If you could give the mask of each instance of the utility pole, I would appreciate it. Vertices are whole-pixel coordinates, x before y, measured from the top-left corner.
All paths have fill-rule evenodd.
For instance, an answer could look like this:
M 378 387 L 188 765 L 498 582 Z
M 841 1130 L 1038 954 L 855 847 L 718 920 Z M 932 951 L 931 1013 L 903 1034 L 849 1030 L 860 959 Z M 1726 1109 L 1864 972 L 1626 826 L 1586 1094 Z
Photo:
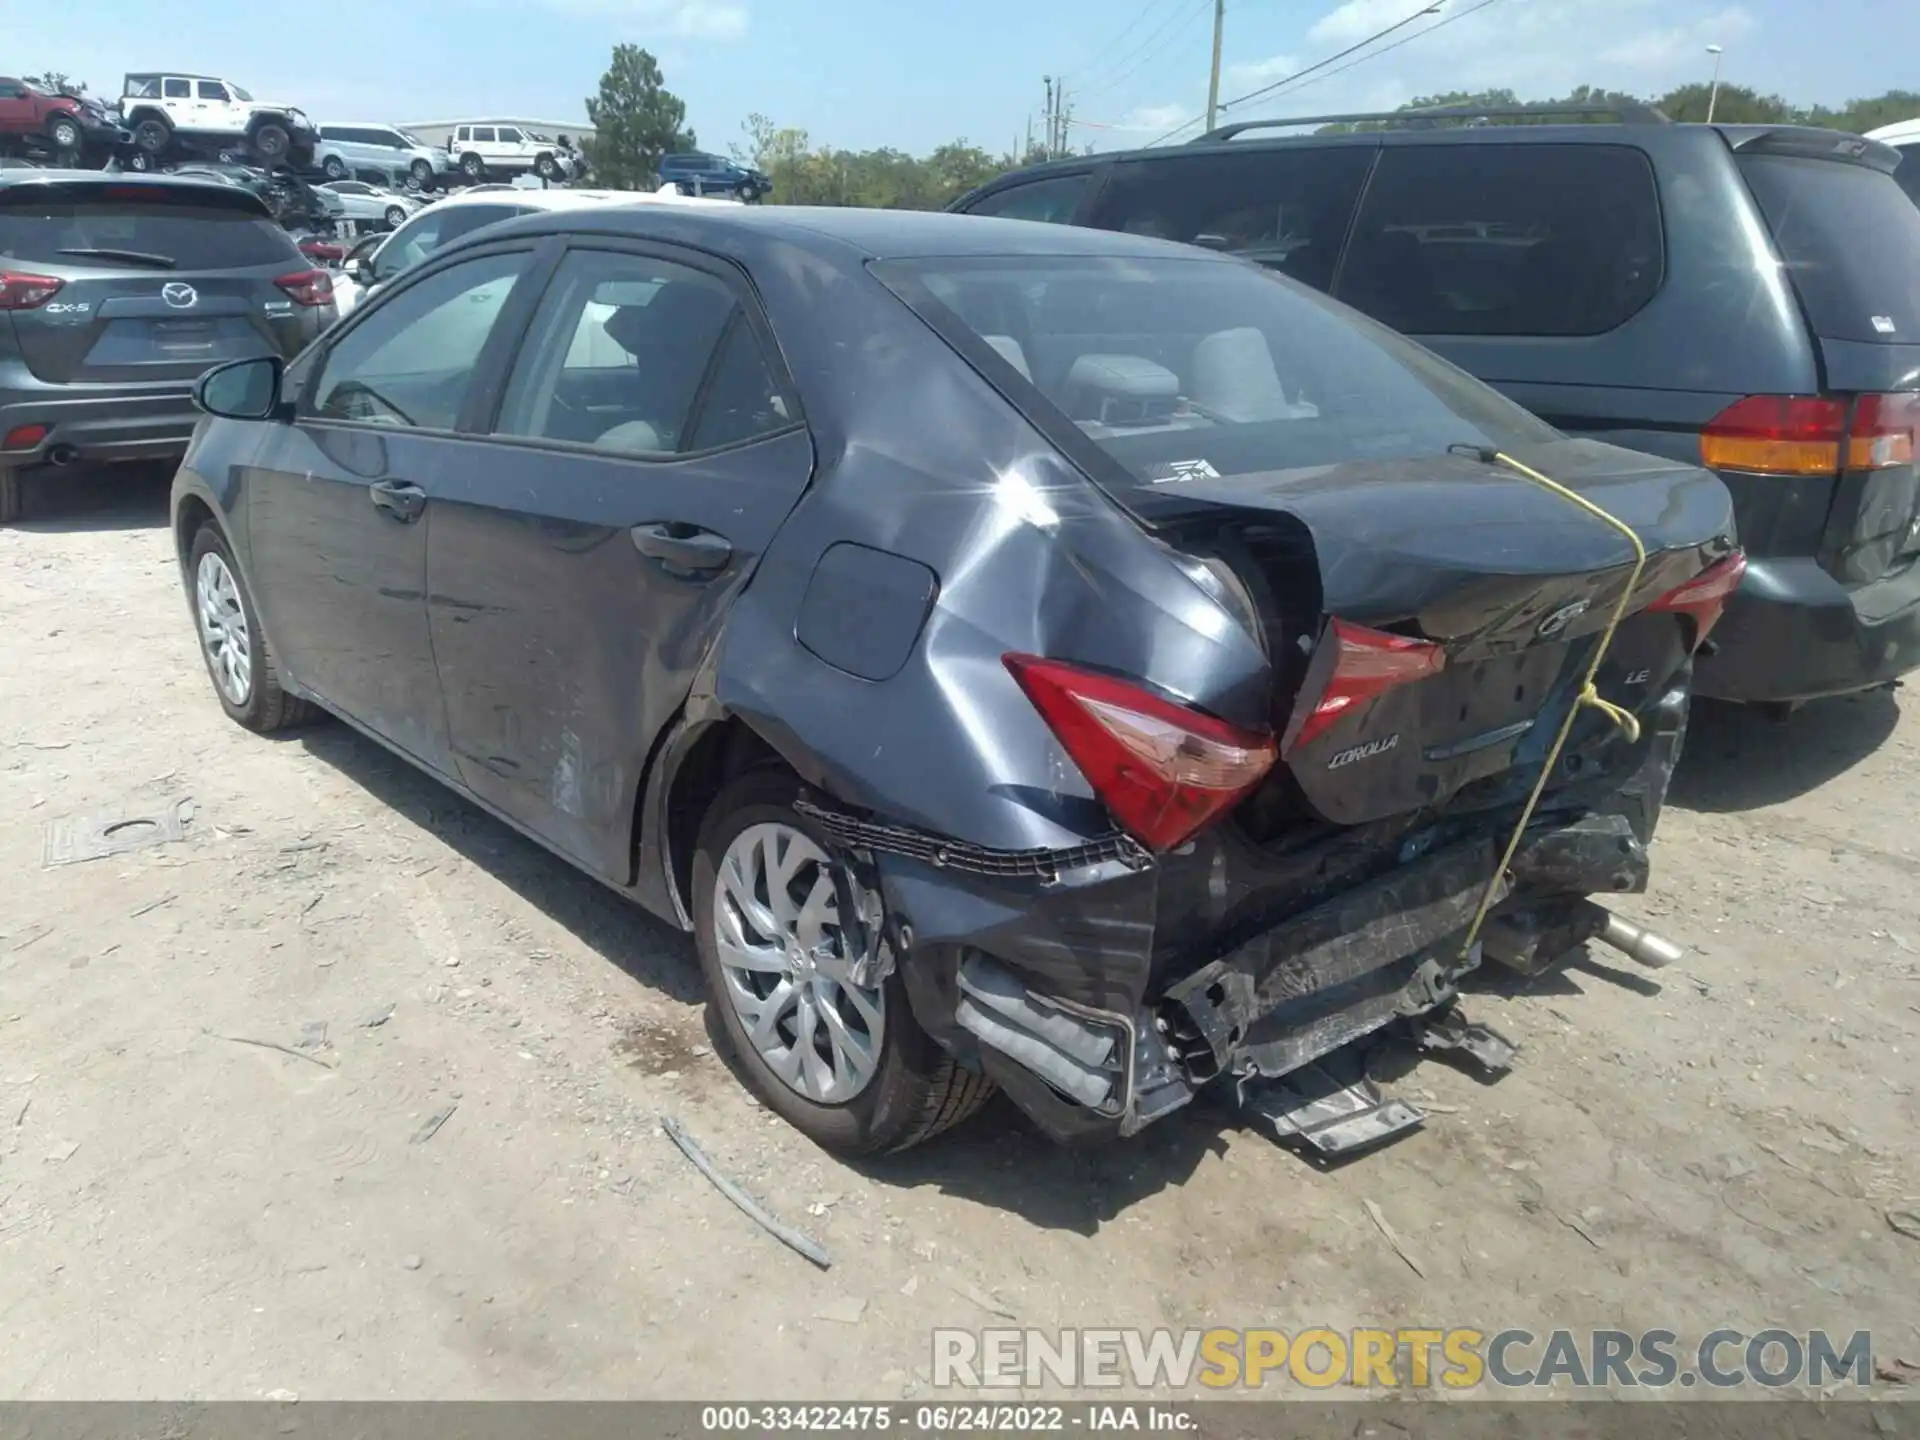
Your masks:
M 1063 76 L 1057 84 L 1055 98 L 1056 136 L 1056 152 L 1062 155 L 1070 154 L 1070 124 L 1071 108 L 1068 102 L 1066 85 Z
M 1045 88 L 1045 97 L 1044 146 L 1045 158 L 1050 159 L 1054 157 L 1054 140 L 1056 128 L 1053 78 L 1049 75 L 1042 78 Z
M 1214 0 L 1214 13 L 1211 66 L 1206 113 L 1206 129 L 1209 133 L 1216 127 L 1221 67 L 1225 0 Z

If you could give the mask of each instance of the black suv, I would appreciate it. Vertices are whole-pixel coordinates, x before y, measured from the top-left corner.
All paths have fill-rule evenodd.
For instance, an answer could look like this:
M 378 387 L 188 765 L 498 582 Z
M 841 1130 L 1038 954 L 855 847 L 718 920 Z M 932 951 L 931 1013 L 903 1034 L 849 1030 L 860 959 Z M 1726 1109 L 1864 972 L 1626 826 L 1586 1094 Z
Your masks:
M 1920 663 L 1920 492 L 1913 453 L 1920 416 L 1920 213 L 1890 176 L 1900 157 L 1891 147 L 1838 132 L 1796 126 L 1675 124 L 1651 110 L 1570 113 L 1621 123 L 1538 123 L 1564 112 L 1508 114 L 1450 109 L 1229 124 L 1188 145 L 1055 162 L 1002 177 L 955 202 L 954 210 L 1155 235 L 1240 254 L 1344 301 L 1417 339 L 1566 431 L 1714 468 L 1730 487 L 1750 568 L 1697 673 L 1697 693 L 1739 701 L 1788 703 L 1885 684 Z M 1275 127 L 1326 126 L 1319 134 L 1273 135 Z
M 190 397 L 192 383 L 213 363 L 271 353 L 293 357 L 335 317 L 330 277 L 310 263 L 251 191 L 217 181 L 52 170 L 0 172 L 0 523 L 17 518 L 21 472 L 31 466 L 173 457 L 183 454 L 197 419 Z

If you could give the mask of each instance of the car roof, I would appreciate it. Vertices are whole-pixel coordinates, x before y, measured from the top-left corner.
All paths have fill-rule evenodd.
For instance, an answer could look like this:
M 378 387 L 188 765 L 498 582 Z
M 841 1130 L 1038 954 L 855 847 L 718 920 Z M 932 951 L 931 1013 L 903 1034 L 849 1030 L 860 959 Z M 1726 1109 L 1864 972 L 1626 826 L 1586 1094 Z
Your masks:
M 1866 132 L 1864 138 L 1889 143 L 1902 140 L 1920 138 L 1920 117 L 1894 123 Z
M 632 198 L 624 192 L 590 189 L 517 189 L 509 186 L 498 189 L 487 188 L 477 193 L 456 193 L 436 202 L 431 208 L 438 210 L 470 204 L 498 203 L 498 196 L 513 195 L 515 204 L 522 204 L 545 210 L 559 210 Z
M 528 216 L 512 223 L 516 231 L 563 230 L 627 231 L 642 236 L 670 230 L 698 244 L 703 230 L 715 242 L 730 236 L 779 240 L 841 259 L 882 259 L 1025 256 L 1180 258 L 1190 260 L 1208 253 L 1162 240 L 1114 232 L 1024 221 L 933 212 L 829 207 L 752 206 L 723 202 L 710 206 L 662 204 L 652 195 L 619 196 L 627 202 L 543 221 Z
M 224 83 L 223 77 L 186 71 L 161 69 L 137 72 L 128 72 L 124 79 L 149 78 L 164 78 L 217 81 Z

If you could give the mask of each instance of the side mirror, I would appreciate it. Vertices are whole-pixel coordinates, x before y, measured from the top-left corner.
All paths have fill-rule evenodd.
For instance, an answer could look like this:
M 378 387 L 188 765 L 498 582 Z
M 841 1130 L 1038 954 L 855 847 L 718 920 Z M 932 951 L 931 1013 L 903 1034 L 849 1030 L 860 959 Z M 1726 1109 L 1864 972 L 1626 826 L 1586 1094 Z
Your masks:
M 350 256 L 343 261 L 342 270 L 345 275 L 357 283 L 364 283 L 370 278 L 367 272 L 367 262 L 360 256 Z
M 279 408 L 285 362 L 278 356 L 263 356 L 225 363 L 204 373 L 193 387 L 192 398 L 197 407 L 212 416 L 242 420 L 262 420 L 272 417 Z

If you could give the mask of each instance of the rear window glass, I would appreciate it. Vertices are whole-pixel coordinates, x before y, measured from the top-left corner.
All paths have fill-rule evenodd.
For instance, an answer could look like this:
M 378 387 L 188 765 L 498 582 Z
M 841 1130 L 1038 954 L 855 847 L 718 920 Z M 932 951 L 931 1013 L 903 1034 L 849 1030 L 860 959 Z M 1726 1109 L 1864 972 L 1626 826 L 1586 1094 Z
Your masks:
M 1453 144 L 1389 147 L 1383 152 L 1360 208 L 1336 294 L 1399 331 L 1416 335 L 1575 336 L 1601 334 L 1623 323 L 1649 301 L 1663 282 L 1663 226 L 1652 169 L 1642 151 L 1621 145 Z
M 1012 396 L 1070 453 L 1079 436 L 1094 443 L 1139 483 L 1157 485 L 1371 460 L 1434 456 L 1459 443 L 1503 448 L 1552 442 L 1557 431 L 1424 349 L 1304 288 L 1254 266 L 1209 259 L 1024 258 L 1015 260 L 937 259 L 878 263 L 876 273 Z
M 1920 211 L 1890 176 L 1864 166 L 1832 160 L 1780 155 L 1741 155 L 1740 169 L 1757 201 L 1815 332 L 1824 339 L 1910 344 L 1920 339 Z
M 88 265 L 116 268 L 142 264 L 185 270 L 235 269 L 271 265 L 298 258 L 298 251 L 287 233 L 267 219 L 224 209 L 202 209 L 178 205 L 141 205 L 99 202 L 36 203 L 29 201 L 0 206 L 0 260 L 67 266 Z

